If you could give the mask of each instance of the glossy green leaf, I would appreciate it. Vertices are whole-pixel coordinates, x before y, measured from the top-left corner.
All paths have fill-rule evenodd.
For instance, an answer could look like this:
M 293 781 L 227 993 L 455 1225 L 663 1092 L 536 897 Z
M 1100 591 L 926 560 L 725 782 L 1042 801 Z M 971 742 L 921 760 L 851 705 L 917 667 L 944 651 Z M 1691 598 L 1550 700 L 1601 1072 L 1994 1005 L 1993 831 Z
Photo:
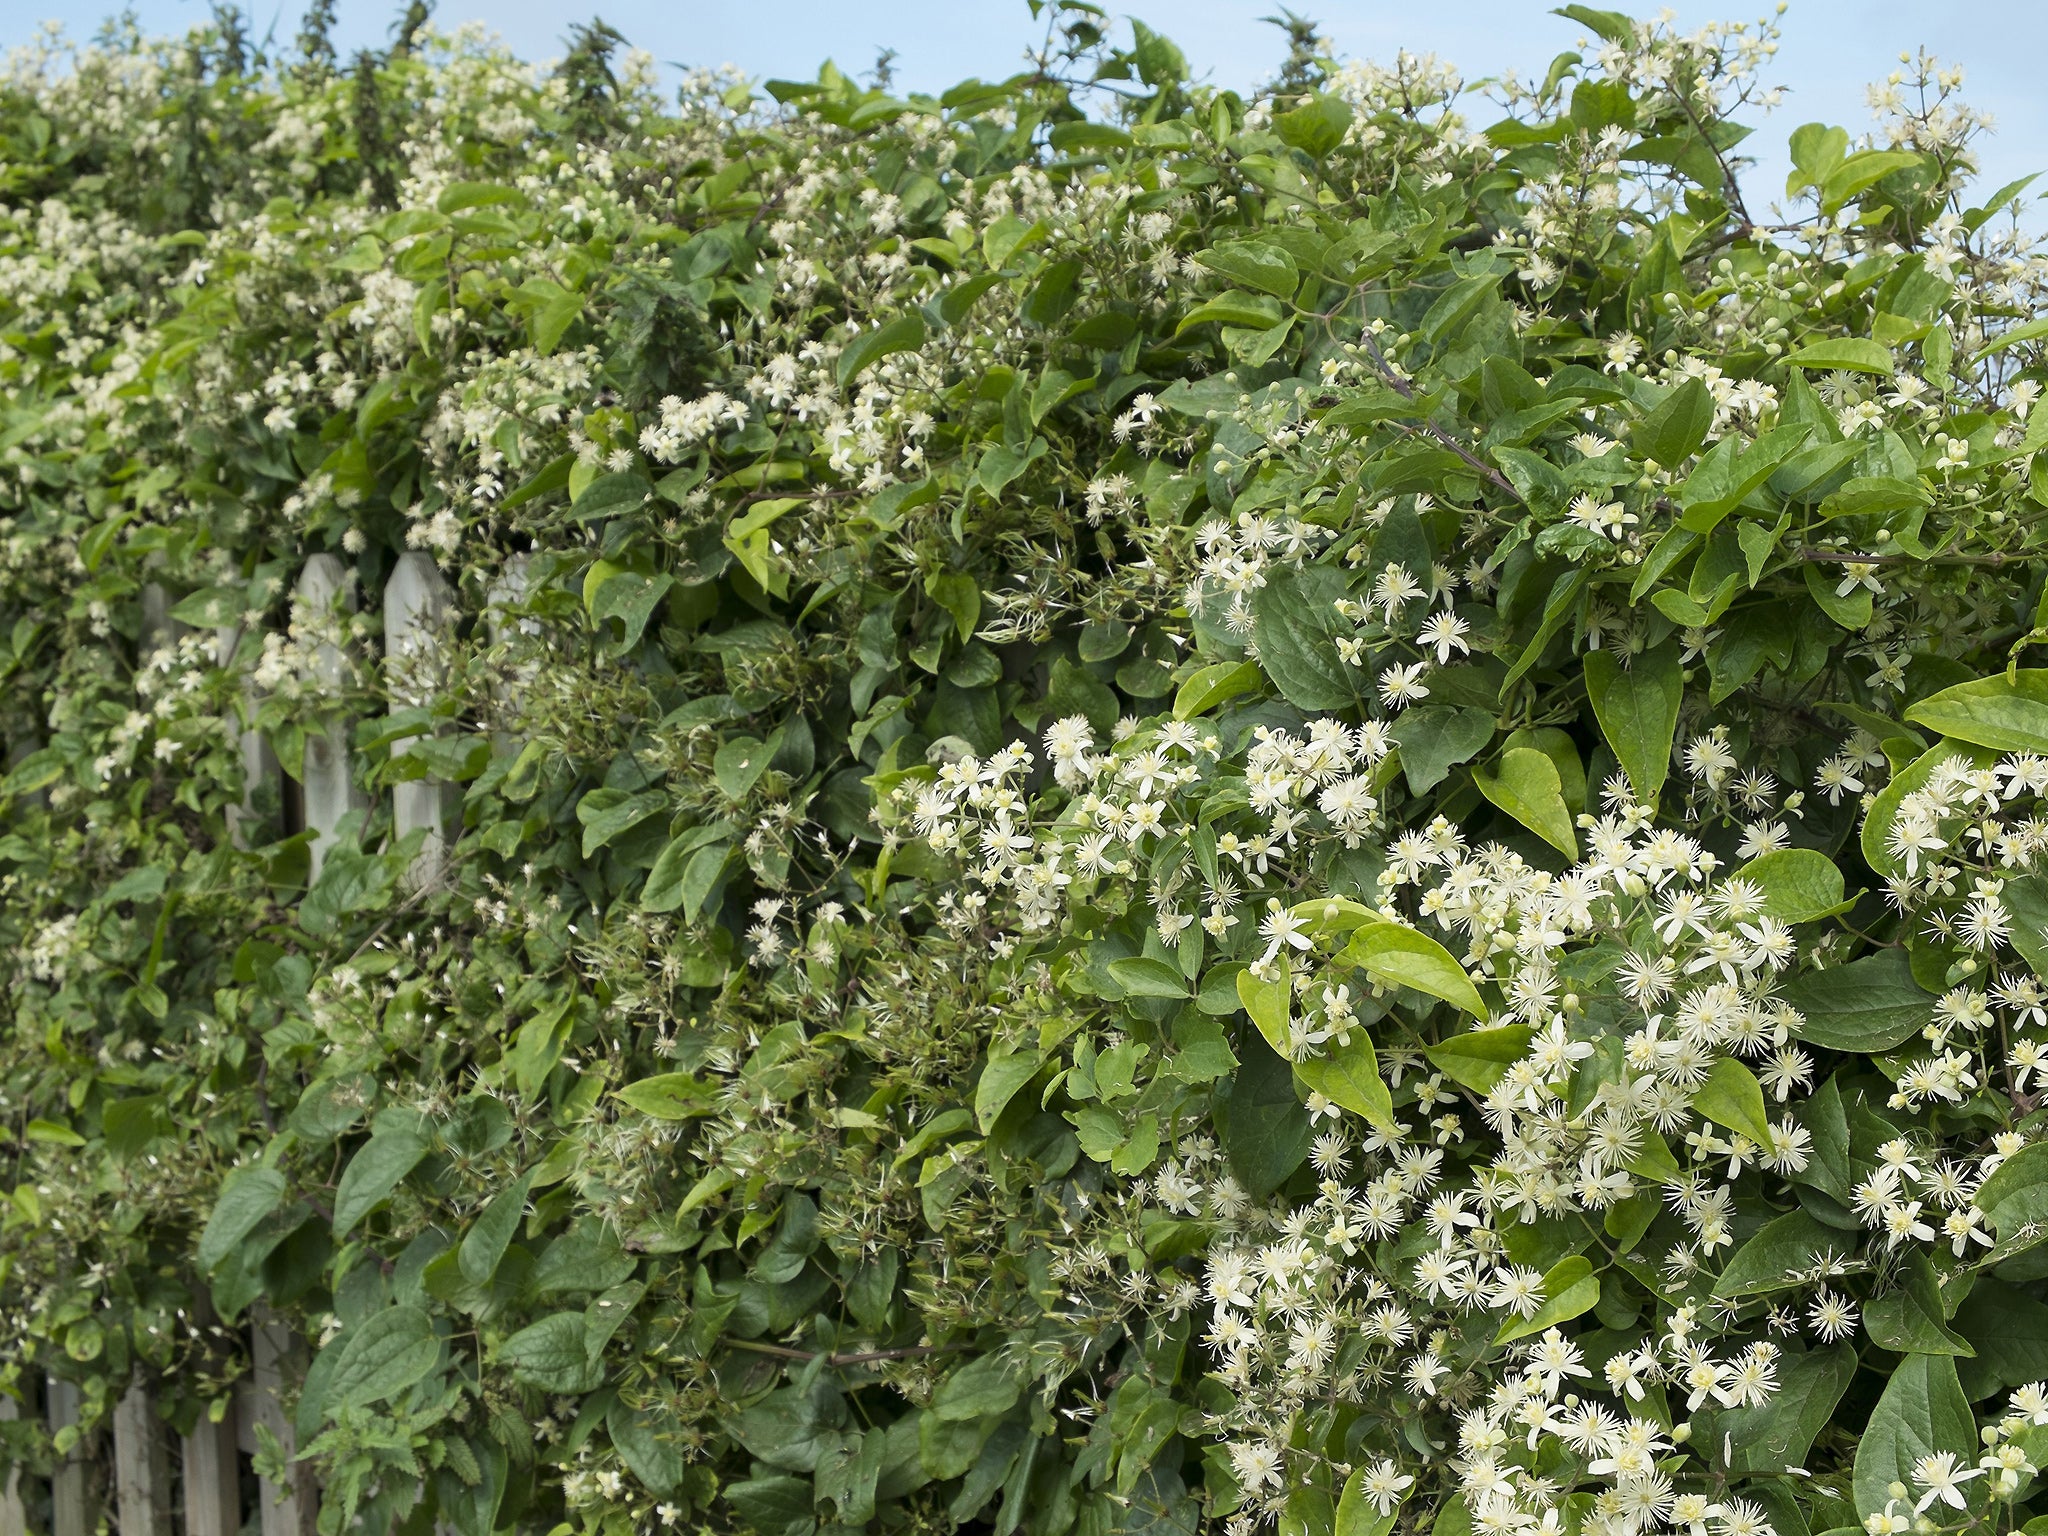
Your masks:
M 1917 1035 L 1932 1019 L 1935 999 L 1916 984 L 1904 951 L 1887 948 L 1850 964 L 1797 976 L 1780 989 L 1781 998 L 1799 1012 L 1803 1020 L 1794 1030 L 1799 1039 L 1831 1049 L 1865 1053 L 1889 1051 Z
M 1669 773 L 1683 688 L 1682 676 L 1675 650 L 1667 647 L 1636 657 L 1626 670 L 1610 650 L 1588 651 L 1583 665 L 1589 698 L 1603 734 L 1642 805 L 1655 806 Z
M 1413 929 L 1389 922 L 1373 922 L 1357 929 L 1340 957 L 1340 963 L 1361 967 L 1373 981 L 1385 985 L 1405 987 L 1436 997 L 1484 1020 L 1488 1008 L 1465 970 L 1440 943 Z
M 1562 784 L 1556 765 L 1547 755 L 1532 748 L 1520 747 L 1504 751 L 1496 768 L 1475 767 L 1473 780 L 1485 797 L 1569 857 L 1576 858 L 1578 851 L 1573 819 L 1562 795 Z
M 1973 1463 L 1977 1447 L 1976 1425 L 1958 1380 L 1954 1359 L 1946 1355 L 1908 1354 L 1893 1371 L 1855 1449 L 1853 1486 L 1856 1509 L 1864 1517 L 1882 1512 L 1892 1497 L 1888 1491 L 1893 1483 L 1913 1484 L 1913 1468 L 1922 1456 L 1948 1451 L 1961 1466 Z
M 1735 876 L 1753 883 L 1763 893 L 1765 913 L 1789 925 L 1814 920 L 1841 909 L 1846 888 L 1840 869 L 1825 855 L 1813 849 L 1789 848 L 1761 854 L 1735 869 Z
M 1307 1087 L 1390 1135 L 1396 1132 L 1391 1094 L 1379 1073 L 1376 1054 L 1364 1028 L 1354 1028 L 1347 1043 L 1326 1045 L 1325 1054 L 1295 1062 L 1295 1073 Z
M 2048 669 L 2022 669 L 2012 675 L 2002 674 L 1946 688 L 1906 708 L 1904 719 L 1947 738 L 2005 752 L 2048 754 Z
M 1697 1111 L 1717 1124 L 1746 1136 L 1759 1147 L 1770 1147 L 1770 1127 L 1761 1087 L 1754 1073 L 1733 1056 L 1724 1056 L 1715 1061 L 1704 1082 L 1693 1092 L 1692 1103 Z
M 1537 1334 L 1589 1312 L 1598 1304 L 1601 1287 L 1590 1260 L 1576 1253 L 1561 1260 L 1543 1276 L 1544 1300 L 1534 1314 L 1526 1318 L 1512 1317 L 1500 1329 L 1494 1338 L 1497 1345 Z

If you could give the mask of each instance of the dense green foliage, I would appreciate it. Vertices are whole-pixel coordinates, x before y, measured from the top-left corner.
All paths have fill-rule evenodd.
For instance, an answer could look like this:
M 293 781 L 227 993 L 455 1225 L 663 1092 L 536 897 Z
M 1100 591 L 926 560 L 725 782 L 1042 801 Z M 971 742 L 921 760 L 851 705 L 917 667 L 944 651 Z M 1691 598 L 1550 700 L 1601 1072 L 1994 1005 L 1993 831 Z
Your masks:
M 1971 190 L 1973 119 L 1930 63 L 1881 93 L 1882 134 L 1798 128 L 1782 225 L 1751 213 L 1734 176 L 1775 37 L 1767 23 L 1685 35 L 1572 5 L 1577 48 L 1485 102 L 1435 60 L 1339 64 L 1307 26 L 1257 98 L 1200 86 L 1159 33 L 1120 46 L 1070 4 L 1032 73 L 902 100 L 830 69 L 803 85 L 692 76 L 673 105 L 601 24 L 546 73 L 411 16 L 391 50 L 337 64 L 316 25 L 291 59 L 260 58 L 235 25 L 16 58 L 0 89 L 0 946 L 0 1392 L 46 1372 L 81 1384 L 89 1434 L 138 1372 L 180 1423 L 223 1410 L 252 1308 L 292 1320 L 312 1349 L 295 1427 L 325 1486 L 321 1530 L 1131 1531 L 1757 1536 L 2024 1524 L 2048 1410 L 2047 1226 L 2048 921 L 2048 674 L 2022 667 L 2043 631 L 2044 277 L 2005 190 Z M 342 725 L 366 804 L 316 850 L 294 795 L 244 773 L 259 738 L 292 775 Z M 437 644 L 381 657 L 376 598 L 404 552 L 430 553 L 457 595 Z M 396 786 L 444 782 L 460 823 L 445 860 L 391 831 Z M 362 612 L 293 603 L 300 566 L 321 551 L 348 562 Z M 6 1423 L 6 1455 L 46 1467 L 48 1436 Z

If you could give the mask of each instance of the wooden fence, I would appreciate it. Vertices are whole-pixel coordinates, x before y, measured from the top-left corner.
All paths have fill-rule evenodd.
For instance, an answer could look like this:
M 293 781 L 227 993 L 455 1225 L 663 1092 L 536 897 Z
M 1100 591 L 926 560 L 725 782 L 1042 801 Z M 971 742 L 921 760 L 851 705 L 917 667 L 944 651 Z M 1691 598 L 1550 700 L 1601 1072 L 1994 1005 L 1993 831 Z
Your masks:
M 233 1390 L 231 1409 L 218 1423 L 201 1420 L 190 1435 L 175 1436 L 158 1410 L 149 1382 L 138 1378 L 114 1407 L 111 1428 L 78 1439 L 46 1480 L 14 1471 L 0 1490 L 0 1536 L 89 1536 L 104 1523 L 120 1536 L 232 1536 L 251 1528 L 260 1536 L 314 1536 L 319 1491 L 312 1467 L 295 1461 L 284 1486 L 256 1476 L 253 1465 L 261 1425 L 291 1457 L 296 1446 L 289 1406 L 309 1358 L 308 1347 L 258 1305 L 247 1322 L 249 1373 Z M 342 721 L 309 738 L 301 777 L 287 778 L 265 740 L 244 722 L 236 729 L 247 788 L 240 816 L 229 817 L 238 843 L 267 782 L 287 803 L 286 831 L 312 830 L 312 878 L 316 878 L 343 818 L 370 805 L 352 758 L 352 729 Z M 431 671 L 452 610 L 453 595 L 428 556 L 410 552 L 399 560 L 381 596 L 385 658 Z M 395 839 L 424 828 L 426 842 L 411 875 L 417 885 L 438 877 L 458 829 L 459 799 L 450 785 L 419 778 L 394 785 L 391 825 Z M 339 558 L 322 553 L 307 560 L 295 589 L 298 605 L 313 615 L 356 610 L 354 586 Z M 81 1405 L 76 1385 L 53 1377 L 43 1382 L 40 1402 L 20 1403 L 0 1394 L 0 1420 L 42 1414 L 53 1433 L 78 1425 Z M 191 632 L 171 616 L 168 593 L 153 583 L 142 590 L 141 657 Z M 494 641 L 505 633 L 505 612 L 525 595 L 524 562 L 514 561 L 491 595 L 486 617 Z M 333 643 L 315 646 L 310 668 L 319 686 L 338 691 L 346 681 L 349 660 Z M 216 661 L 227 666 L 245 637 L 240 627 L 215 632 Z M 406 737 L 389 748 L 396 757 L 412 744 Z M 16 755 L 38 744 L 16 743 Z

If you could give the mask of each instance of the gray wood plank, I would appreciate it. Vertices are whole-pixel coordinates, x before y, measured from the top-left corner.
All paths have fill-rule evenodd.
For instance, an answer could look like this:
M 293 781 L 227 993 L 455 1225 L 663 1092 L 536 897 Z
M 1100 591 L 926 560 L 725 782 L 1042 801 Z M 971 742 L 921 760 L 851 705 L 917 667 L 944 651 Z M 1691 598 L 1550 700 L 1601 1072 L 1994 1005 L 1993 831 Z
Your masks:
M 295 1432 L 283 1406 L 287 1384 L 295 1386 L 303 1370 L 297 1342 L 288 1330 L 259 1310 L 252 1321 L 252 1404 L 255 1421 L 269 1430 L 290 1457 L 296 1455 Z M 266 1479 L 261 1482 L 260 1511 L 262 1536 L 315 1536 L 317 1492 L 311 1467 L 293 1461 L 286 1484 L 279 1486 Z
M 52 1478 L 52 1536 L 90 1536 L 97 1524 L 97 1499 L 89 1461 L 89 1445 L 81 1439 L 59 1460 Z M 48 1422 L 53 1433 L 79 1424 L 80 1396 L 77 1385 L 50 1377 L 47 1388 Z
M 416 686 L 438 677 L 450 596 L 448 586 L 429 557 L 415 550 L 401 557 L 385 590 L 383 602 L 386 680 L 394 710 L 415 705 L 415 693 L 430 695 L 433 690 Z M 415 889 L 431 884 L 443 871 L 450 839 L 448 830 L 460 813 L 460 788 L 431 778 L 401 782 L 393 786 L 393 829 L 399 839 L 424 828 L 426 841 L 409 874 Z M 408 737 L 391 743 L 392 757 L 403 756 L 415 738 Z
M 168 1438 L 147 1386 L 134 1380 L 115 1406 L 113 1421 L 115 1500 L 120 1536 L 171 1536 L 172 1527 Z
M 217 1424 L 202 1417 L 182 1443 L 184 1536 L 237 1536 L 243 1521 L 237 1453 L 235 1415 L 232 1410 Z
M 303 778 L 306 824 L 315 833 L 311 848 L 311 877 L 317 879 L 340 822 L 351 812 L 368 809 L 368 798 L 356 784 L 351 762 L 350 732 L 346 723 L 339 722 L 307 736 Z M 350 612 L 356 606 L 347 570 L 336 556 L 322 553 L 309 558 L 297 587 L 297 602 L 306 613 L 325 615 L 338 605 Z M 312 669 L 317 684 L 339 693 L 348 676 L 348 660 L 337 644 L 321 643 L 314 650 Z
M 18 1467 L 9 1471 L 4 1488 L 0 1488 L 0 1536 L 27 1536 L 27 1514 L 21 1486 L 21 1474 Z M 20 1406 L 11 1398 L 0 1394 L 0 1419 L 15 1420 L 22 1417 Z

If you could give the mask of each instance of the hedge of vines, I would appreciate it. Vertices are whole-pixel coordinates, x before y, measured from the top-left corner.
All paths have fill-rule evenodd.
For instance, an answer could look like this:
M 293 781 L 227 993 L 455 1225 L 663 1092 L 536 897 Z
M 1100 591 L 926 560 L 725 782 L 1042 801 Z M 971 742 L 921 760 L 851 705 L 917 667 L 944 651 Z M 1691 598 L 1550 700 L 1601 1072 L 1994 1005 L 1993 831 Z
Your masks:
M 317 9 L 297 47 L 265 55 L 231 13 L 175 42 L 123 32 L 15 53 L 0 80 L 0 1122 L 0 1392 L 56 1376 L 83 1392 L 75 1430 L 5 1423 L 4 1460 L 43 1469 L 141 1379 L 180 1428 L 224 1411 L 253 1314 L 285 1319 L 308 1343 L 294 1438 L 323 1481 L 322 1532 L 1284 1532 L 1291 1536 L 1802 1536 L 2039 1529 L 2048 1427 L 2048 726 L 2044 282 L 2019 185 L 1979 189 L 1958 77 L 1923 56 L 1876 90 L 1877 129 L 1798 126 L 1782 197 L 1737 181 L 1777 40 L 1771 21 L 1686 33 L 1573 4 L 1548 67 L 1473 90 L 1435 59 L 1342 63 L 1300 22 L 1254 96 L 1199 83 L 1166 36 L 1065 3 L 1026 72 L 923 97 L 827 68 L 801 84 L 692 73 L 675 96 L 601 23 L 543 70 L 409 13 L 388 49 L 337 60 Z M 366 799 L 318 863 L 290 786 L 244 776 L 260 739 L 291 775 L 339 721 Z M 376 596 L 405 552 L 429 553 L 456 595 L 438 645 L 380 657 Z M 392 832 L 392 788 L 430 779 L 459 812 L 445 862 Z M 325 551 L 351 570 L 363 606 L 294 603 L 297 571 Z

